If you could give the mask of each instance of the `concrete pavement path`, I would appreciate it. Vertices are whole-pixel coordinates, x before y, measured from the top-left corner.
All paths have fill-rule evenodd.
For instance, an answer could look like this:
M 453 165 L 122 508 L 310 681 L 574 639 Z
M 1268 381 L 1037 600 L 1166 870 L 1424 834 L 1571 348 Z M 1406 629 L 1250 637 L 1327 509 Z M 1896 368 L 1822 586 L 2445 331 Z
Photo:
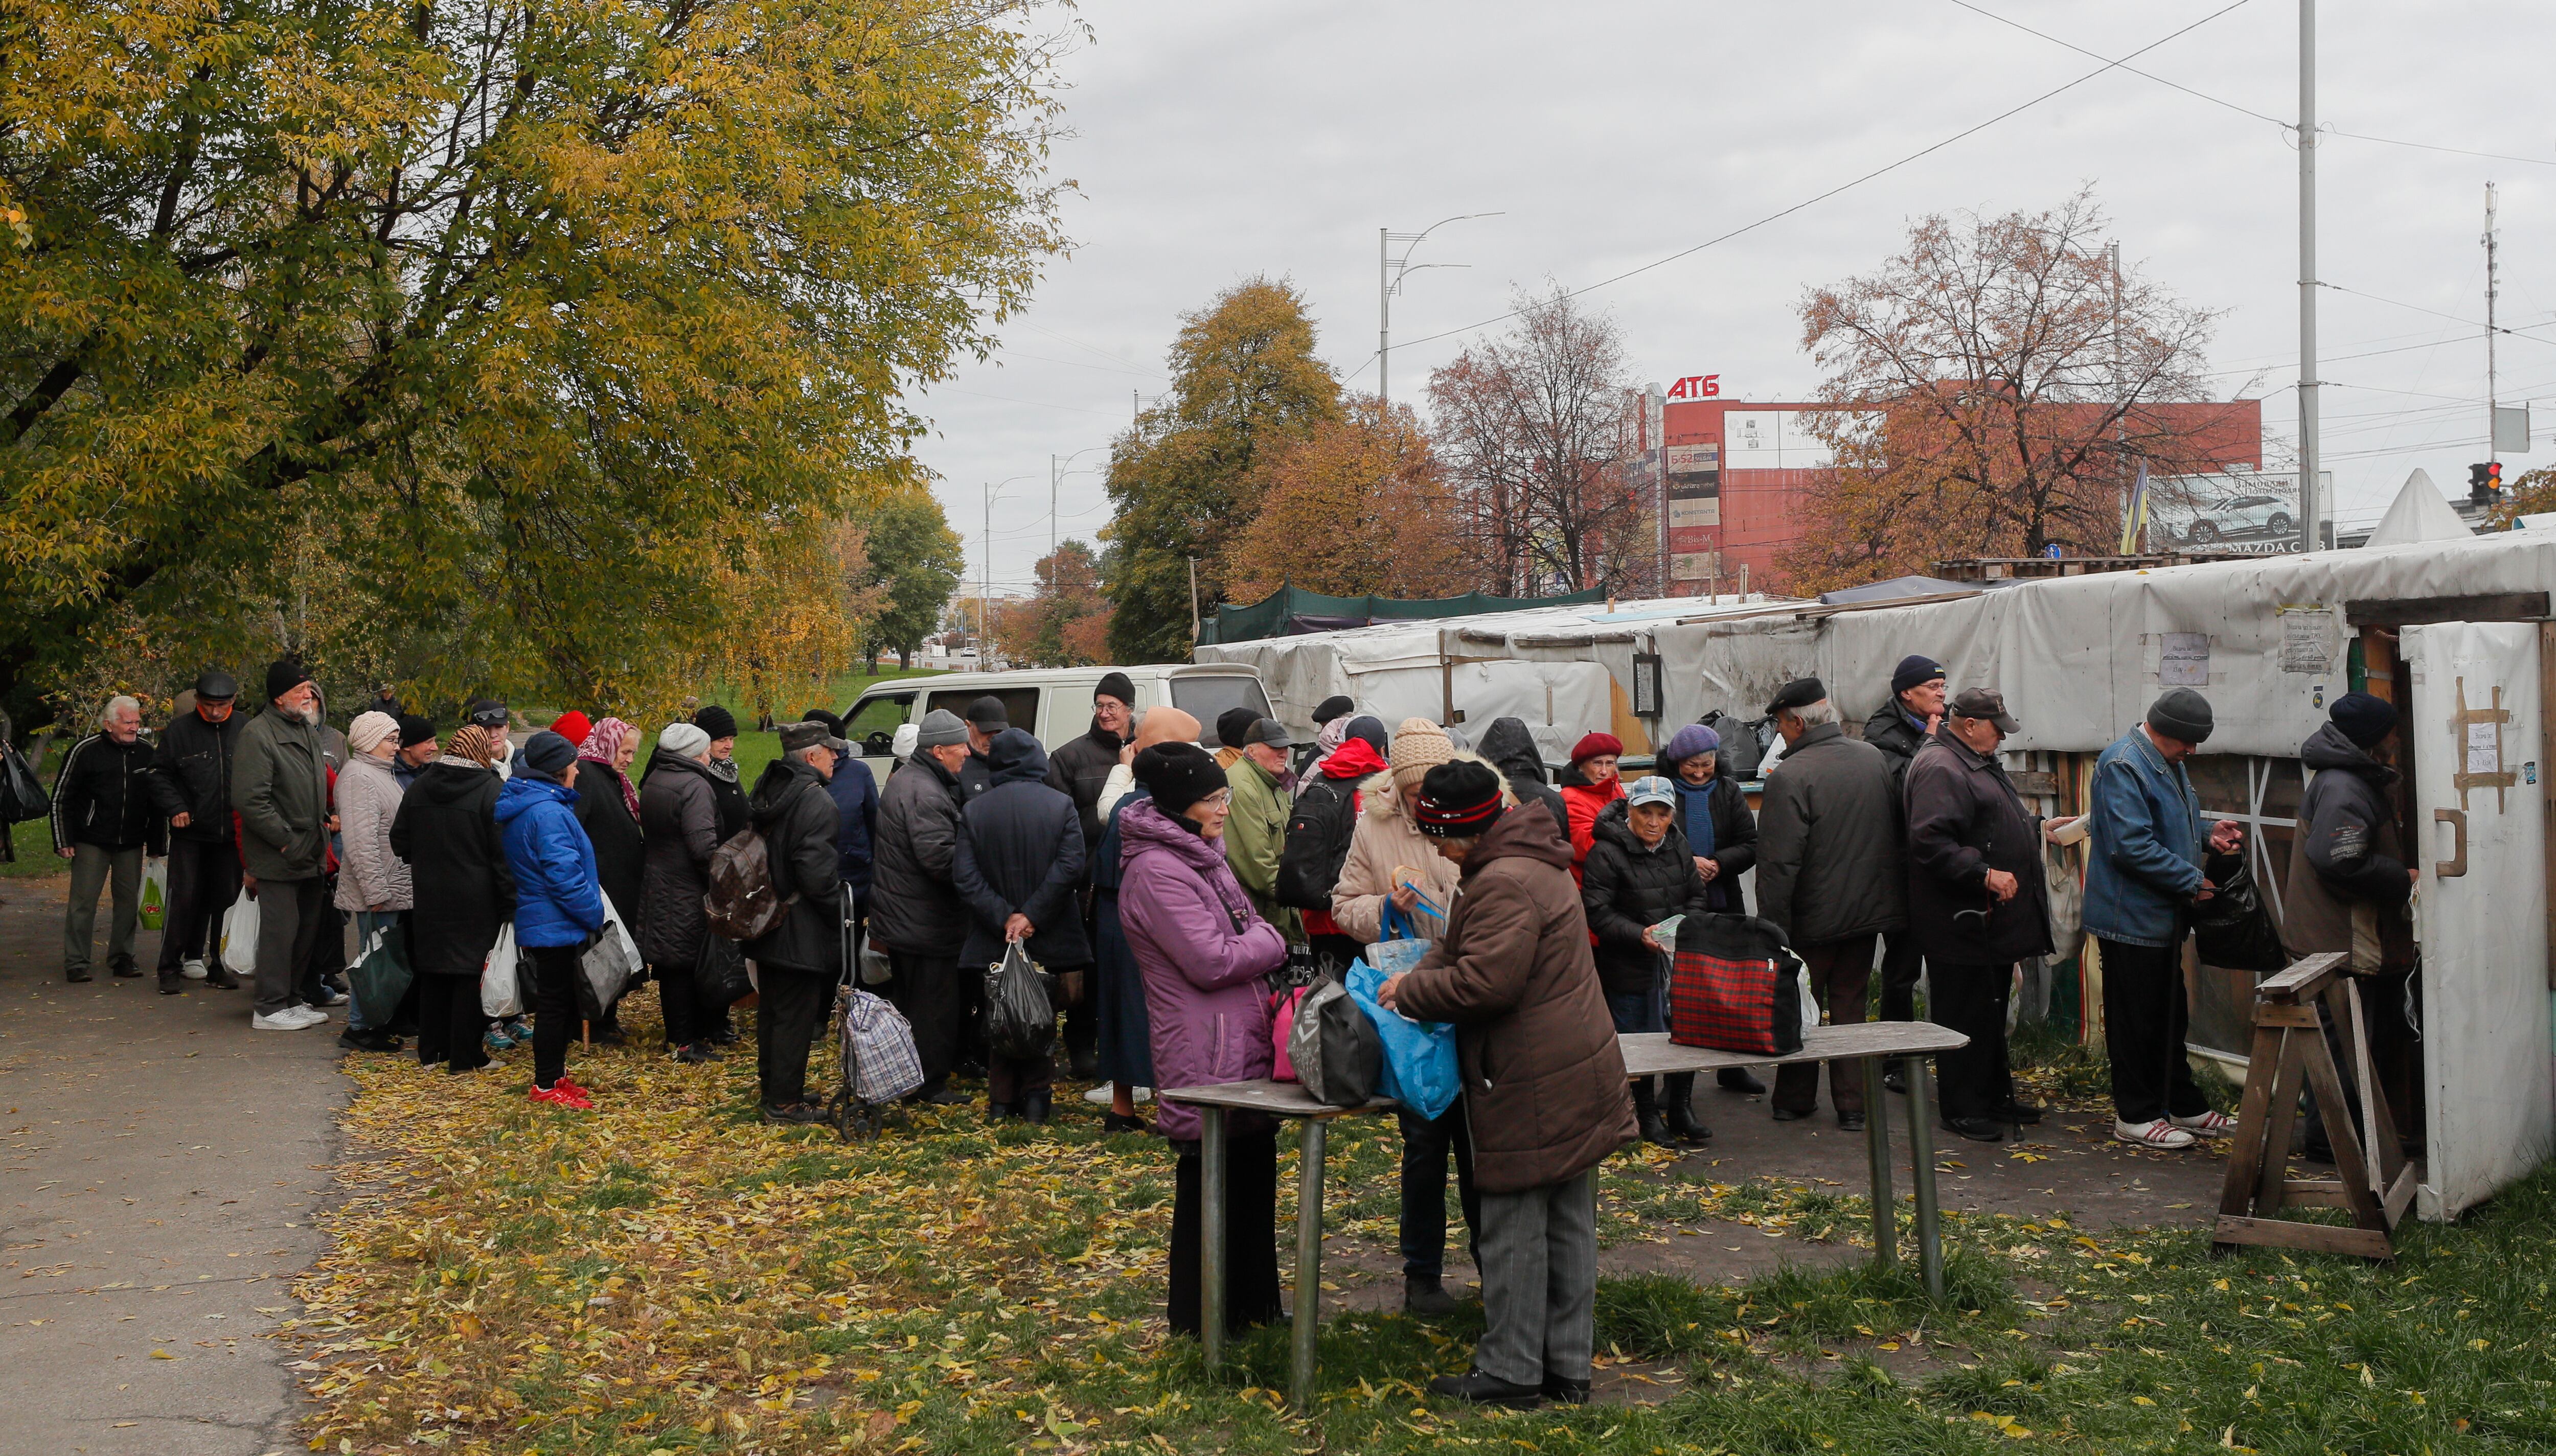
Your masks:
M 0 1453 L 96 1456 L 252 1456 L 298 1448 L 286 1429 L 303 1405 L 299 1387 L 266 1335 L 293 1305 L 290 1281 L 313 1262 L 322 1242 L 313 1220 L 326 1196 L 348 1083 L 336 1072 L 342 1020 L 295 1033 L 250 1031 L 248 991 L 219 992 L 192 981 L 181 997 L 159 996 L 154 979 L 111 980 L 99 944 L 94 983 L 70 986 L 61 979 L 61 927 L 67 877 L 0 880 Z M 138 958 L 152 966 L 160 937 L 145 930 Z

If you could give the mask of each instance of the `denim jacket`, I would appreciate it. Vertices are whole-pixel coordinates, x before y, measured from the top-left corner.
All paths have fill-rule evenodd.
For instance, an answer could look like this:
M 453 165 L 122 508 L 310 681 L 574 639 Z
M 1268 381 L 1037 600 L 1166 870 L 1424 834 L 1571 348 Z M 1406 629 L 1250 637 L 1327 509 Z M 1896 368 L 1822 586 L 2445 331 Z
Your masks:
M 2134 727 L 2099 757 L 2092 788 L 2091 846 L 2085 888 L 2082 924 L 2089 935 L 2131 945 L 2165 947 L 2176 941 L 2179 917 L 2202 887 L 2206 834 L 2190 780 L 2181 765 L 2168 763 L 2140 729 Z

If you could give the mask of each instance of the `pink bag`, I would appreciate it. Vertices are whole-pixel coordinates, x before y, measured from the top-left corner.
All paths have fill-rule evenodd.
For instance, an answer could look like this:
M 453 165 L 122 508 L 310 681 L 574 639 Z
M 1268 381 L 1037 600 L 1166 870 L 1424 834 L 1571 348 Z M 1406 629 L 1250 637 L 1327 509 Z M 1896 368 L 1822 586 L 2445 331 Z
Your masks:
M 1272 1080 L 1295 1083 L 1298 1079 L 1289 1050 L 1290 1036 L 1297 1009 L 1310 988 L 1298 987 L 1279 992 L 1273 999 L 1272 1012 L 1274 1058 Z

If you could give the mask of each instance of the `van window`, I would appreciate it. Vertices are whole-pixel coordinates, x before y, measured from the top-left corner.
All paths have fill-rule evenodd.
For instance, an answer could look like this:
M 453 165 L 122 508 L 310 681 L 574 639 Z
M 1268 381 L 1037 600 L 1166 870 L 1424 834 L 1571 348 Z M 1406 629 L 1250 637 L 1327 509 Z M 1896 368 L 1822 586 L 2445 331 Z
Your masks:
M 1040 689 L 1034 686 L 1019 686 L 993 690 L 963 686 L 932 690 L 928 695 L 926 711 L 945 709 L 964 719 L 967 706 L 980 697 L 990 695 L 997 697 L 1003 704 L 1009 725 L 1038 735 L 1038 710 Z
M 864 695 L 844 717 L 843 737 L 854 744 L 865 757 L 886 757 L 892 753 L 894 730 L 908 721 L 916 691 Z
M 1215 722 L 1222 713 L 1238 707 L 1248 708 L 1262 717 L 1274 716 L 1257 676 L 1238 674 L 1187 675 L 1171 678 L 1171 703 L 1200 720 L 1204 741 L 1214 743 Z

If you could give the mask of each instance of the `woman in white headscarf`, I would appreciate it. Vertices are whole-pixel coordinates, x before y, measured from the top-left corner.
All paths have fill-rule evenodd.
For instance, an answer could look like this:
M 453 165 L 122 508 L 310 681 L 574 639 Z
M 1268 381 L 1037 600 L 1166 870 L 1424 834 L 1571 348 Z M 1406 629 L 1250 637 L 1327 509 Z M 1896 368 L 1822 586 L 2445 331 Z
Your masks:
M 394 952 L 405 963 L 408 913 L 414 905 L 410 865 L 393 851 L 389 835 L 405 791 L 391 765 L 402 744 L 395 719 L 376 710 L 356 716 L 347 731 L 348 759 L 334 781 L 335 805 L 339 823 L 340 870 L 334 900 L 335 909 L 355 914 L 359 947 L 369 947 L 379 931 L 399 942 Z M 350 1003 L 347 1026 L 339 1043 L 358 1050 L 398 1051 L 403 1042 L 386 1029 L 400 1021 L 400 1006 L 368 1006 L 358 997 Z
M 702 1062 L 717 1059 L 707 1039 L 709 1017 L 694 997 L 696 969 L 709 931 L 702 906 L 709 863 L 719 844 L 714 788 L 708 768 L 710 735 L 691 722 L 669 723 L 660 733 L 639 792 L 639 816 L 645 842 L 638 942 L 659 986 L 667 1043 L 679 1062 Z

